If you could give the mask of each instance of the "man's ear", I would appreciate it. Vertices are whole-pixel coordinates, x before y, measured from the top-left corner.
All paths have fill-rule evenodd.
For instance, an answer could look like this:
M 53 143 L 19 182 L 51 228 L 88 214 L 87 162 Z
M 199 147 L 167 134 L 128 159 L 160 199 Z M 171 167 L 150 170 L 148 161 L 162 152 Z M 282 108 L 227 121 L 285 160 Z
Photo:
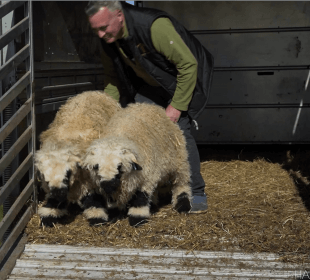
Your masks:
M 120 18 L 123 16 L 123 12 L 120 10 L 116 10 L 115 13 L 116 16 Z

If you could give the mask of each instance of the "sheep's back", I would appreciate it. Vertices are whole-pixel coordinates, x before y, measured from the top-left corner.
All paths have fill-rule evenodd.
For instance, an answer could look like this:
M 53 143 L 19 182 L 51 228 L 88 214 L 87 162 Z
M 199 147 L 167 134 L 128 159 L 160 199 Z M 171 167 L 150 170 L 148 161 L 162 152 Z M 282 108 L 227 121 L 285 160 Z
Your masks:
M 87 91 L 69 99 L 65 104 L 61 106 L 55 117 L 54 121 L 50 124 L 49 128 L 40 135 L 40 141 L 42 143 L 48 140 L 55 142 L 64 140 L 76 142 L 87 141 L 89 142 L 101 136 L 104 127 L 110 118 L 116 111 L 120 110 L 119 104 L 110 96 L 100 91 Z
M 144 162 L 148 162 L 150 166 L 153 166 L 153 162 L 156 161 L 158 165 L 163 165 L 169 167 L 174 168 L 171 164 L 171 159 L 175 159 L 175 162 L 187 160 L 187 155 L 185 138 L 178 125 L 174 123 L 167 117 L 164 109 L 160 106 L 143 103 L 138 103 L 134 104 L 131 104 L 123 110 L 116 113 L 111 119 L 106 128 L 105 137 L 124 137 L 136 143 L 140 150 L 144 155 Z

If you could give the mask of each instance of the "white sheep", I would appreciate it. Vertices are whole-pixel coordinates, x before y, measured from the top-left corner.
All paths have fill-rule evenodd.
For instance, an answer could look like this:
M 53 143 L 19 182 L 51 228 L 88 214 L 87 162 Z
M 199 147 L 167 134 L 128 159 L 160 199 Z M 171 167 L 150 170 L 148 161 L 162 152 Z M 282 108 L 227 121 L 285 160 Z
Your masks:
M 54 120 L 50 125 L 49 128 L 40 135 L 41 149 L 35 153 L 35 165 L 39 172 L 43 188 L 46 192 L 46 202 L 38 211 L 44 225 L 51 226 L 62 218 L 68 214 L 67 207 L 69 202 L 78 203 L 84 210 L 84 214 L 91 225 L 106 222 L 108 218 L 106 207 L 106 201 L 101 194 L 96 192 L 96 187 L 89 178 L 90 174 L 79 166 L 83 154 L 90 143 L 101 136 L 103 128 L 114 113 L 121 109 L 119 104 L 110 96 L 100 91 L 87 91 L 71 98 L 59 109 Z
M 150 217 L 150 203 L 157 187 L 170 182 L 172 194 L 172 205 L 179 212 L 188 212 L 191 208 L 190 167 L 188 161 L 185 138 L 180 128 L 167 117 L 163 108 L 156 105 L 137 103 L 129 106 L 113 115 L 105 128 L 104 137 L 95 141 L 87 148 L 86 153 L 82 160 L 82 166 L 90 171 L 93 180 L 107 198 L 114 203 L 121 209 L 128 205 L 129 224 L 135 226 L 141 224 Z

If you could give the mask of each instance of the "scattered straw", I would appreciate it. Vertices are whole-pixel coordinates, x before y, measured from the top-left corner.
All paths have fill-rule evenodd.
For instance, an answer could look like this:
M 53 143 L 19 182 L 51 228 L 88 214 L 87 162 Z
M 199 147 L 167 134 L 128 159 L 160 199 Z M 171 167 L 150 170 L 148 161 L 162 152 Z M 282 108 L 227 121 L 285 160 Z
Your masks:
M 39 215 L 34 215 L 26 229 L 30 243 L 43 244 L 83 245 L 109 247 L 142 248 L 151 248 L 155 249 L 168 248 L 191 250 L 240 250 L 244 252 L 267 252 L 278 253 L 281 260 L 299 263 L 304 262 L 310 262 L 309 256 L 310 248 L 310 217 L 309 213 L 310 193 L 306 171 L 298 164 L 303 163 L 309 165 L 305 158 L 305 151 L 297 152 L 293 159 L 282 153 L 278 159 L 245 156 L 246 150 L 236 152 L 228 151 L 229 159 L 212 157 L 212 153 L 207 153 L 206 160 L 201 163 L 202 173 L 206 183 L 206 192 L 208 196 L 208 212 L 204 214 L 179 214 L 168 206 L 163 207 L 151 217 L 149 223 L 137 228 L 130 227 L 127 219 L 96 227 L 89 227 L 85 218 L 79 215 L 71 222 L 65 225 L 59 224 L 52 228 L 37 227 L 40 221 Z

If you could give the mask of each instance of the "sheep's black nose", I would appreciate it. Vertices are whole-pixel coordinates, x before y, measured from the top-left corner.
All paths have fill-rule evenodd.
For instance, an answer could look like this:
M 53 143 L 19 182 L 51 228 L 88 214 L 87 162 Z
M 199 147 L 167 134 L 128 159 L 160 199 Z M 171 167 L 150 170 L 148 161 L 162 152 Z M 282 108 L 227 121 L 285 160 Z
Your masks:
M 63 201 L 67 199 L 68 189 L 69 188 L 63 187 L 64 188 L 51 187 L 50 190 L 50 196 L 53 198 L 57 199 L 59 201 Z
M 115 178 L 109 181 L 104 181 L 100 182 L 100 187 L 104 190 L 106 194 L 111 194 L 116 191 L 119 186 L 120 186 L 120 180 L 119 178 Z

